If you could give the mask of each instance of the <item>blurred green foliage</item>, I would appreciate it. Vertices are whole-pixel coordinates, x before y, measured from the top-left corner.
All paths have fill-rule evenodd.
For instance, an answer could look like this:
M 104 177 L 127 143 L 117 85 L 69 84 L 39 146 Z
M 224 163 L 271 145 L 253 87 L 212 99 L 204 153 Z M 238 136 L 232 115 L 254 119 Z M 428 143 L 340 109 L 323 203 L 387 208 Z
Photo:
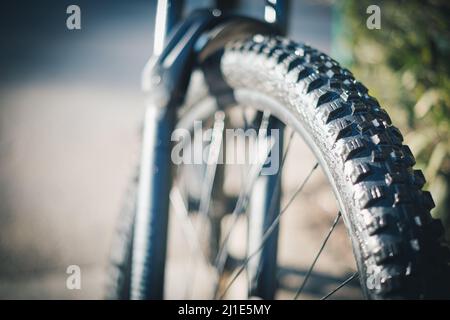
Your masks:
M 423 170 L 428 182 L 427 188 L 431 191 L 437 206 L 432 212 L 433 216 L 441 218 L 447 229 L 447 239 L 450 239 L 450 116 L 450 0 L 416 0 L 400 1 L 348 0 L 335 3 L 339 18 L 337 25 L 339 33 L 337 37 L 338 46 L 337 59 L 347 57 L 348 66 L 361 81 L 369 88 L 370 92 L 391 115 L 394 123 L 404 133 L 405 143 L 409 145 L 416 157 L 419 168 Z M 381 10 L 381 29 L 369 30 L 366 26 L 366 20 L 371 15 L 366 12 L 368 5 L 378 5 Z

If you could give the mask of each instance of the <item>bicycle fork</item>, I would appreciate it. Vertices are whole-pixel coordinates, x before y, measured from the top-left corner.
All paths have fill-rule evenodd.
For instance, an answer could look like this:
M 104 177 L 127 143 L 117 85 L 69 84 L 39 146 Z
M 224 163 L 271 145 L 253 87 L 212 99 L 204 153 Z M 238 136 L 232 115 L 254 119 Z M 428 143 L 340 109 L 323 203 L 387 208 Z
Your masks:
M 170 158 L 171 142 L 170 136 L 173 130 L 175 122 L 175 114 L 172 110 L 151 105 L 147 107 L 144 124 L 140 173 L 137 207 L 135 221 L 132 259 L 131 288 L 130 293 L 132 299 L 147 299 L 162 298 L 165 260 L 166 256 L 166 244 L 168 224 L 169 200 L 172 179 L 171 174 Z M 149 257 L 150 252 L 154 257 Z
M 161 53 L 148 63 L 143 74 L 143 87 L 151 98 L 147 106 L 144 125 L 137 206 L 133 234 L 131 265 L 131 286 L 130 291 L 131 299 L 163 299 L 164 273 L 166 256 L 169 202 L 172 179 L 171 172 L 171 134 L 175 127 L 177 107 L 183 103 L 191 73 L 196 63 L 200 64 L 210 56 L 216 48 L 221 47 L 232 38 L 238 35 L 243 36 L 243 30 L 249 34 L 259 33 L 268 34 L 276 33 L 272 26 L 253 19 L 234 16 L 225 16 L 213 10 L 202 10 L 194 13 L 179 26 Z M 157 14 L 172 14 L 177 1 L 166 1 L 161 1 L 164 5 L 158 5 Z M 166 16 L 165 22 L 168 31 L 167 23 L 177 20 Z

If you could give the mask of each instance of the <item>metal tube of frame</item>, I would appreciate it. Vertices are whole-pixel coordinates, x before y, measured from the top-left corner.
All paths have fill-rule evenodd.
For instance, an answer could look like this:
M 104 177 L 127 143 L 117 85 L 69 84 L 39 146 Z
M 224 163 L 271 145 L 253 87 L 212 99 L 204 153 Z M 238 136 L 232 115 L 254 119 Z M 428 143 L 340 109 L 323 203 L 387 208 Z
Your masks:
M 131 277 L 131 299 L 162 299 L 164 283 L 164 266 L 166 254 L 166 244 L 168 223 L 169 195 L 171 188 L 171 160 L 170 156 L 171 144 L 170 138 L 175 122 L 174 108 L 161 108 L 157 106 L 149 106 L 146 112 L 142 144 L 141 164 L 139 178 L 138 195 L 134 228 Z
M 181 20 L 183 12 L 184 4 L 184 0 L 157 0 L 157 6 L 155 20 L 154 36 L 153 55 L 158 56 L 162 53 L 167 36 L 170 34 L 176 24 Z
M 147 111 L 145 120 L 137 205 L 133 234 L 131 266 L 131 299 L 159 299 L 163 297 L 165 259 L 166 254 L 169 200 L 172 179 L 171 174 L 171 144 L 170 137 L 175 124 L 177 107 L 184 99 L 193 65 L 193 60 L 196 54 L 201 61 L 205 61 L 214 53 L 213 49 L 237 35 L 261 33 L 268 34 L 274 34 L 275 30 L 268 25 L 249 18 L 217 15 L 214 11 L 204 10 L 194 12 L 177 30 L 165 46 L 160 55 L 148 63 L 143 73 L 143 88 L 148 95 Z M 204 38 L 205 34 L 214 29 L 216 36 L 205 43 L 199 40 Z M 165 19 L 165 32 L 171 29 L 172 21 L 169 14 Z M 160 5 L 160 11 L 175 9 L 168 1 L 166 6 Z
M 167 238 L 169 203 L 169 195 L 171 188 L 171 134 L 174 128 L 176 119 L 176 109 L 167 105 L 162 105 L 169 101 L 162 103 L 156 99 L 149 99 L 144 122 L 140 169 L 135 221 L 133 234 L 130 299 L 163 299 L 164 275 L 167 245 Z M 167 36 L 172 30 L 174 25 L 180 21 L 183 5 L 181 0 L 158 0 L 155 22 L 154 49 L 154 56 L 144 70 L 143 81 L 158 81 L 151 78 L 151 74 L 147 71 L 151 70 L 152 63 L 163 51 Z M 143 83 L 144 90 L 149 86 Z M 153 91 L 146 94 L 152 95 Z
M 223 12 L 229 12 L 237 8 L 238 4 L 239 4 L 239 0 L 215 0 L 216 8 L 222 11 Z
M 250 202 L 249 219 L 254 229 L 248 231 L 248 252 L 253 252 L 259 245 L 260 240 L 265 232 L 276 218 L 280 212 L 281 194 L 281 167 L 276 174 L 263 176 L 259 177 L 252 192 Z M 249 285 L 248 292 L 249 296 L 256 296 L 265 299 L 273 299 L 277 284 L 276 276 L 277 268 L 277 257 L 278 237 L 279 227 L 277 226 L 272 233 L 261 251 L 253 261 L 248 265 L 247 272 L 249 279 Z M 265 5 L 264 18 L 266 22 L 276 25 L 281 34 L 285 35 L 287 31 L 287 0 L 266 0 Z M 276 118 L 271 117 L 269 126 L 271 129 L 278 130 L 278 140 L 274 148 L 282 149 L 283 144 L 284 124 Z M 282 156 L 275 160 L 280 162 Z
M 265 0 L 264 19 L 266 22 L 276 24 L 278 28 L 282 35 L 286 35 L 288 28 L 288 16 L 289 0 Z
M 274 136 L 275 142 L 272 150 L 279 150 L 277 158 L 271 160 L 278 162 L 278 169 L 276 173 L 269 175 L 260 175 L 255 183 L 250 199 L 249 224 L 253 226 L 248 231 L 248 252 L 251 253 L 258 249 L 263 235 L 280 213 L 281 193 L 281 175 L 282 173 L 281 162 L 283 151 L 283 140 L 284 124 L 278 119 L 271 117 L 269 120 L 269 134 L 274 130 L 279 132 Z M 274 299 L 274 294 L 277 287 L 277 259 L 278 233 L 279 227 L 277 226 L 267 240 L 264 246 L 255 258 L 248 264 L 247 271 L 249 279 L 249 286 L 248 291 L 249 297 L 257 297 L 265 299 Z M 271 150 L 271 158 L 275 155 Z

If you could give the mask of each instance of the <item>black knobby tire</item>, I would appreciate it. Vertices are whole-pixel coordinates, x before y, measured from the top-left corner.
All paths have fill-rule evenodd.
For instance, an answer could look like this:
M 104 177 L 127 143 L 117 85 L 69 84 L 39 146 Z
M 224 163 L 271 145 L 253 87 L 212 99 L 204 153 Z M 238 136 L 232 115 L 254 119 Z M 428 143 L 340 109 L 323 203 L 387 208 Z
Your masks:
M 314 152 L 325 171 L 335 191 L 352 242 L 360 276 L 361 285 L 366 297 L 371 299 L 444 297 L 449 288 L 444 252 L 440 245 L 443 229 L 441 222 L 432 218 L 429 211 L 435 206 L 430 193 L 422 190 L 426 180 L 421 171 L 412 169 L 415 160 L 408 146 L 402 144 L 403 138 L 398 129 L 392 125 L 388 115 L 368 93 L 368 89 L 354 78 L 351 72 L 326 55 L 304 44 L 298 44 L 286 39 L 256 35 L 249 40 L 236 42 L 228 45 L 221 60 L 221 68 L 225 80 L 232 88 L 238 103 L 267 107 L 271 105 L 278 117 L 298 130 Z
M 410 149 L 402 144 L 403 138 L 398 129 L 392 125 L 389 116 L 361 83 L 355 80 L 351 72 L 326 55 L 308 46 L 277 37 L 265 37 L 257 35 L 249 39 L 228 44 L 221 59 L 221 69 L 224 79 L 233 90 L 235 100 L 240 104 L 262 109 L 268 109 L 281 120 L 296 130 L 309 145 L 323 168 L 335 192 L 352 244 L 360 276 L 361 287 L 366 297 L 372 299 L 409 298 L 445 298 L 449 289 L 447 268 L 443 257 L 445 253 L 440 244 L 443 229 L 440 221 L 432 219 L 430 212 L 434 205 L 430 193 L 422 190 L 425 180 L 421 171 L 412 169 L 415 161 Z M 124 259 L 121 263 L 115 263 L 112 274 L 127 272 L 129 260 Z M 119 293 L 128 291 L 126 281 L 122 281 L 114 290 Z M 130 237 L 120 237 L 129 244 L 123 246 L 131 249 Z M 117 279 L 129 279 L 128 275 L 116 276 Z M 122 295 L 115 298 L 128 298 Z
M 126 300 L 130 299 L 131 280 L 131 271 L 132 243 L 136 205 L 137 185 L 137 172 L 126 193 L 123 206 L 118 219 L 115 231 L 114 231 L 107 269 L 107 274 L 105 290 L 105 298 L 109 300 Z

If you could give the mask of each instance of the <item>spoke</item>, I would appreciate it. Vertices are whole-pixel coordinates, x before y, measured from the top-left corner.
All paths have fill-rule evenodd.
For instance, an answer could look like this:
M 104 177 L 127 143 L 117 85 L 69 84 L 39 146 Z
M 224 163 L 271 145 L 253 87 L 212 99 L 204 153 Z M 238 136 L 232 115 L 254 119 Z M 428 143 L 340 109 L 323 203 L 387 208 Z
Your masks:
M 177 185 L 174 185 L 170 194 L 170 199 L 177 217 L 180 219 L 183 229 L 192 252 L 196 251 L 199 252 L 206 264 L 212 267 L 212 266 L 204 253 L 202 249 L 201 242 L 198 236 L 197 231 L 195 227 L 192 222 L 187 209 L 185 206 L 184 201 L 179 188 Z
M 190 279 L 192 283 L 186 282 L 184 284 L 184 296 L 183 300 L 190 300 L 193 294 L 195 287 L 197 273 L 195 269 L 195 263 L 196 259 L 193 257 L 192 250 L 189 255 L 187 260 L 185 273 L 186 279 Z
M 225 126 L 225 113 L 221 111 L 216 112 L 212 132 L 211 142 L 209 146 L 208 158 L 206 164 L 206 168 L 203 180 L 199 208 L 199 215 L 200 219 L 199 223 L 200 225 L 199 232 L 201 232 L 207 228 L 210 211 L 215 209 L 210 207 L 214 183 L 216 175 L 217 167 L 223 144 L 223 134 Z M 202 233 L 203 241 L 207 235 Z M 202 249 L 203 255 L 207 256 Z M 206 239 L 208 242 L 210 239 Z
M 335 293 L 350 282 L 354 279 L 359 277 L 359 273 L 357 272 L 356 272 L 346 280 L 333 290 L 329 293 L 320 299 L 321 300 L 325 300 Z
M 245 211 L 248 203 L 248 199 L 251 191 L 263 167 L 269 153 L 274 144 L 271 139 L 268 144 L 269 147 L 267 149 L 261 148 L 258 150 L 257 159 L 256 163 L 251 166 L 249 174 L 249 178 L 244 187 L 239 195 L 236 205 L 231 215 L 233 220 L 226 235 L 222 245 L 218 253 L 215 265 L 217 269 L 217 280 L 214 292 L 214 297 L 216 297 L 219 289 L 220 278 L 223 272 L 225 265 L 227 257 L 227 249 L 228 242 L 240 215 Z M 268 137 L 263 137 L 266 139 Z
M 292 130 L 290 136 L 289 134 L 288 142 L 286 146 L 286 150 L 284 152 L 282 160 L 277 178 L 274 194 L 274 195 L 271 200 L 270 211 L 271 213 L 274 209 L 274 198 L 275 194 L 279 191 L 280 187 L 281 177 L 281 173 L 285 163 L 285 161 L 289 152 L 290 148 L 294 135 L 295 131 Z M 243 265 L 233 277 L 229 284 L 227 286 L 220 298 L 221 300 L 225 295 L 226 293 L 233 283 L 244 269 L 250 260 L 248 257 L 250 257 L 251 256 L 247 255 L 247 259 L 249 261 L 244 261 Z M 214 298 L 215 300 L 217 297 L 219 287 L 216 287 Z M 256 254 L 260 251 L 258 246 L 256 252 L 252 253 L 252 256 L 256 256 Z M 273 233 L 272 232 L 276 225 L 274 225 L 270 233 Z M 269 234 L 266 239 L 271 235 Z
M 196 264 L 198 260 L 193 258 L 194 254 L 197 252 L 209 269 L 213 269 L 201 246 L 201 241 L 198 236 L 197 231 L 190 218 L 181 193 L 179 187 L 175 184 L 172 188 L 170 195 L 170 199 L 177 217 L 179 218 L 188 243 L 190 250 L 186 271 L 187 273 L 193 281 L 191 287 L 186 282 L 185 291 L 185 298 L 189 300 L 191 295 L 194 291 L 197 267 Z
M 341 216 L 341 212 L 338 212 L 338 213 L 332 225 L 321 246 L 312 263 L 309 268 L 305 277 L 302 283 L 302 284 L 297 291 L 294 297 L 295 301 L 299 296 L 303 290 L 317 262 L 330 237 L 339 221 Z
M 306 177 L 299 186 L 290 199 L 287 204 L 283 208 L 263 235 L 260 245 L 246 258 L 241 266 L 235 274 L 227 285 L 224 291 L 221 296 L 222 299 L 231 286 L 238 277 L 246 267 L 250 260 L 258 254 L 262 249 L 272 233 L 275 229 L 277 225 L 278 225 L 283 214 L 294 200 L 298 194 L 302 191 L 304 187 L 309 180 L 313 173 L 318 167 L 318 163 L 315 164 L 310 171 Z M 277 183 L 276 188 L 279 188 L 279 183 Z M 283 157 L 283 161 L 282 166 L 284 163 L 285 157 Z M 291 139 L 290 138 L 288 145 L 289 147 Z M 285 155 L 288 153 L 286 151 Z
M 243 106 L 242 105 L 241 111 L 241 115 L 242 117 L 244 130 L 247 130 L 248 126 L 248 121 L 246 113 L 246 108 Z M 240 167 L 241 176 L 241 180 L 239 181 L 244 181 L 245 177 L 246 169 L 245 171 L 246 167 L 245 164 Z
M 249 126 L 249 123 L 246 112 L 246 108 L 244 107 L 242 107 L 241 110 L 242 119 L 244 123 L 244 127 L 246 130 Z
M 214 290 L 214 298 L 216 298 L 219 290 L 220 281 L 226 262 L 228 256 L 227 247 L 230 237 L 238 220 L 240 214 L 246 211 L 248 200 L 254 185 L 261 171 L 272 148 L 275 144 L 272 138 L 267 136 L 267 130 L 271 113 L 265 111 L 263 114 L 258 132 L 258 139 L 265 140 L 267 148 L 257 148 L 256 163 L 252 164 L 248 175 L 248 179 L 245 183 L 244 187 L 239 195 L 236 205 L 231 215 L 233 220 L 223 241 L 222 245 L 219 249 L 215 263 L 217 271 L 217 281 Z
M 203 181 L 199 208 L 200 224 L 200 230 L 205 230 L 209 212 L 213 186 L 223 140 L 224 120 L 224 113 L 220 111 L 215 113 L 215 119 L 212 131 L 211 143 L 210 143 L 205 175 Z M 203 249 L 196 229 L 188 215 L 188 211 L 185 206 L 179 188 L 174 188 L 171 199 L 178 217 L 181 217 L 184 223 L 182 223 L 184 229 L 191 247 L 190 262 L 188 265 L 191 272 L 190 276 L 194 281 L 197 271 L 197 260 L 193 261 L 191 258 L 195 251 L 199 252 L 202 258 L 208 267 L 212 266 Z M 194 285 L 191 288 L 187 288 L 186 293 L 188 297 L 189 297 L 193 290 Z
M 220 111 L 216 113 L 215 120 L 212 133 L 212 137 L 209 149 L 208 157 L 206 165 L 207 166 L 202 186 L 203 186 L 201 196 L 199 208 L 200 214 L 202 217 L 206 218 L 208 214 L 210 203 L 212 190 L 221 148 L 222 144 L 223 137 L 224 123 L 224 113 Z
M 269 120 L 271 116 L 270 112 L 266 111 L 264 111 L 262 117 L 260 125 L 258 132 L 258 136 L 267 136 L 267 129 L 269 124 Z
M 311 176 L 312 174 L 317 168 L 319 164 L 317 161 L 314 166 L 312 168 L 303 182 L 302 182 L 294 193 L 289 200 L 285 206 L 281 211 L 280 214 L 287 210 L 290 205 L 292 204 L 296 197 L 303 189 L 305 185 Z

